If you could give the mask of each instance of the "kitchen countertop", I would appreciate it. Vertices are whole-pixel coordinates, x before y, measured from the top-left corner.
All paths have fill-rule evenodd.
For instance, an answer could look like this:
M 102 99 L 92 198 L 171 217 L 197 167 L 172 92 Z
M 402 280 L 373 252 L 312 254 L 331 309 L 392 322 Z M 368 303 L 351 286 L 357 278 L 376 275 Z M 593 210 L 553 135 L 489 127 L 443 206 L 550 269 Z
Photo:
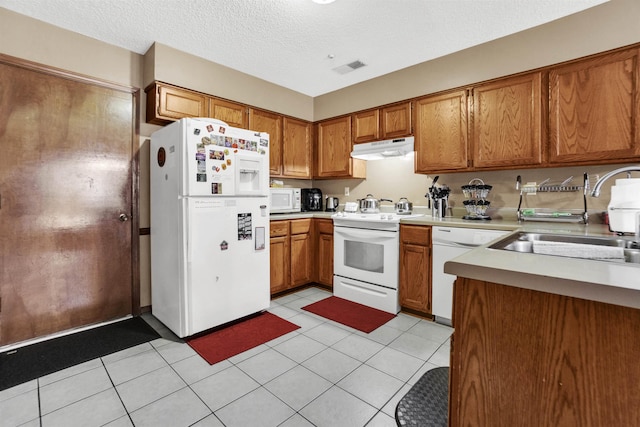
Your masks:
M 640 264 L 621 263 L 525 253 L 489 248 L 490 242 L 445 263 L 444 271 L 453 275 L 544 292 L 602 302 L 640 309 Z M 610 232 L 607 225 L 554 222 L 523 222 L 504 220 L 494 220 L 482 222 L 450 218 L 437 219 L 428 216 L 402 221 L 406 223 L 436 226 L 464 227 L 541 233 L 570 234 L 616 237 L 615 233 Z
M 640 264 L 621 263 L 525 253 L 489 248 L 487 243 L 445 263 L 445 272 L 458 276 L 528 289 L 640 309 Z M 435 218 L 428 214 L 424 216 L 402 219 L 400 224 L 439 226 L 548 233 L 572 234 L 615 237 L 615 233 L 610 232 L 607 226 L 602 224 L 586 224 L 555 222 L 519 222 L 515 220 L 496 219 L 489 221 L 473 221 L 455 217 Z M 271 215 L 271 220 L 305 218 L 331 218 L 332 212 L 307 212 L 298 214 L 279 214 Z

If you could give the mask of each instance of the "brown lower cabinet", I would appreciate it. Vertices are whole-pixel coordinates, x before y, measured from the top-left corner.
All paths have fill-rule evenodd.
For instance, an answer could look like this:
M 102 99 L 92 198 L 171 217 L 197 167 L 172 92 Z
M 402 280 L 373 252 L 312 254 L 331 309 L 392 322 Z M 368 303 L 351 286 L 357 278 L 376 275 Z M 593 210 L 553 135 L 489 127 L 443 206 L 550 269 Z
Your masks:
M 640 426 L 640 389 L 637 382 L 640 377 L 640 310 L 465 278 L 457 278 L 454 292 L 454 333 L 452 341 L 449 406 L 449 426 L 571 426 Z
M 422 315 L 430 316 L 432 311 L 431 302 L 431 226 L 400 225 L 400 260 L 399 293 L 400 305 L 404 310 L 416 312 Z
M 331 219 L 311 218 L 283 220 L 271 220 L 270 225 L 270 260 L 271 264 L 270 283 L 272 295 L 314 282 L 332 288 L 333 280 L 333 224 Z
M 311 218 L 300 219 L 271 221 L 270 226 L 270 253 L 271 271 L 270 275 L 271 295 L 311 282 L 312 278 L 311 258 L 312 250 L 311 228 L 312 222 Z
M 333 288 L 334 243 L 333 236 L 333 222 L 329 219 L 314 219 L 317 240 L 315 261 L 316 267 L 316 274 L 315 281 L 326 286 Z

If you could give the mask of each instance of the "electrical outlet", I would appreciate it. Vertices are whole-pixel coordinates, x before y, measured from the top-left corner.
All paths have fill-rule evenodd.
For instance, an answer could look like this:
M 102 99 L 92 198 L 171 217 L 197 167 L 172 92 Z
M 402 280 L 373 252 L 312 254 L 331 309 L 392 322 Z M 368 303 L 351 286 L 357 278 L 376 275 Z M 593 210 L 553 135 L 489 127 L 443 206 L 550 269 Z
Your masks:
M 344 190 L 344 194 L 345 196 L 349 196 L 350 192 L 350 188 L 349 187 L 345 187 Z

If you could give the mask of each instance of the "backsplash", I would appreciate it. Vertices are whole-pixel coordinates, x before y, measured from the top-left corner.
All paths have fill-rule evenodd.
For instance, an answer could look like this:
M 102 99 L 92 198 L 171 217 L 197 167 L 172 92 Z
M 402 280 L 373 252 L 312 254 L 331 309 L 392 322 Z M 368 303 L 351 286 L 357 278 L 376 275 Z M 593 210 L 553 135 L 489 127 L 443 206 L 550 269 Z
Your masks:
M 521 191 L 516 190 L 516 176 L 521 175 L 522 183 L 535 182 L 540 183 L 547 179 L 549 184 L 558 184 L 573 176 L 570 184 L 582 186 L 584 172 L 589 174 L 591 187 L 599 177 L 621 165 L 605 165 L 598 166 L 528 169 L 463 173 L 439 174 L 437 185 L 448 185 L 451 189 L 449 204 L 453 211 L 453 216 L 463 216 L 466 212 L 462 202 L 466 199 L 462 193 L 461 187 L 476 178 L 493 187 L 487 198 L 491 203 L 487 213 L 493 218 L 515 219 Z M 414 161 L 413 154 L 403 158 L 394 158 L 367 162 L 367 179 L 313 180 L 313 186 L 323 190 L 323 197 L 330 196 L 339 197 L 341 206 L 348 201 L 355 201 L 370 194 L 377 198 L 389 198 L 395 202 L 401 197 L 407 197 L 414 205 L 414 210 L 427 210 L 428 200 L 425 196 L 435 175 L 414 174 L 413 169 Z M 545 208 L 579 213 L 583 211 L 584 200 L 582 191 L 567 192 L 524 194 L 522 208 Z M 600 212 L 606 211 L 610 196 L 610 188 L 616 181 L 612 179 L 604 185 L 600 197 L 596 198 L 587 195 L 587 206 L 590 217 L 589 223 L 602 223 Z M 349 187 L 349 196 L 345 196 L 345 187 Z M 615 178 L 625 178 L 624 173 Z M 389 203 L 382 202 L 382 207 Z

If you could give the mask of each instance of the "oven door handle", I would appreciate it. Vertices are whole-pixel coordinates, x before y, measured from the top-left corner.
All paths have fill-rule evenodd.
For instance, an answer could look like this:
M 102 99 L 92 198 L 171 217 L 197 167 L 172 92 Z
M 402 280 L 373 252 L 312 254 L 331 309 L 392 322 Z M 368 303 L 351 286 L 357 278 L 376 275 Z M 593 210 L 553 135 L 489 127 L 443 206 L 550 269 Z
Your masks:
M 340 236 L 344 239 L 354 240 L 358 240 L 370 242 L 379 242 L 392 239 L 397 238 L 397 232 L 393 232 L 376 230 L 366 230 L 338 227 L 334 227 L 334 233 Z

